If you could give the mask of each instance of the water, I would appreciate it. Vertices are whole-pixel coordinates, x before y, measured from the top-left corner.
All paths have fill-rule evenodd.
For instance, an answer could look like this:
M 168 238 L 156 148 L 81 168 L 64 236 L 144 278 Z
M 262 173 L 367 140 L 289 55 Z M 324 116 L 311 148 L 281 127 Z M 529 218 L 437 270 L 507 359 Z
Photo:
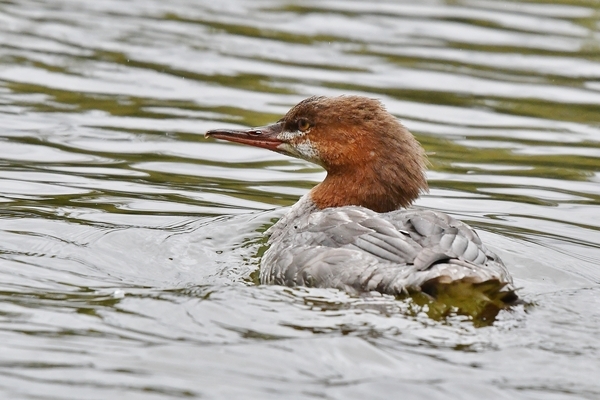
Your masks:
M 444 398 L 595 399 L 600 397 L 600 149 L 600 5 L 595 1 L 448 1 L 408 2 L 302 1 L 146 1 L 0 0 L 0 397 L 13 399 L 318 398 L 335 399 Z M 262 233 L 325 174 L 319 167 L 258 149 L 203 139 L 205 129 L 261 125 L 275 120 L 297 101 L 314 94 L 334 95 L 347 93 L 378 97 L 420 140 L 430 156 L 430 191 L 417 205 L 450 213 L 475 226 L 483 238 L 507 263 L 523 298 L 534 305 L 500 313 L 493 326 L 479 328 L 459 316 L 436 322 L 407 302 L 385 297 L 352 297 L 337 291 L 255 286 L 254 278 L 265 243 Z

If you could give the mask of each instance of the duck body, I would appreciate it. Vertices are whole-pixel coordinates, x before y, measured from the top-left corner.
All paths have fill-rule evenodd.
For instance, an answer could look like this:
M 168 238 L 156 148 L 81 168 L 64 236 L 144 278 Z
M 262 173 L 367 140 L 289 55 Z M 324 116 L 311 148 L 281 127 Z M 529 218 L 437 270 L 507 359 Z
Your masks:
M 436 299 L 442 292 L 464 297 L 474 296 L 479 301 L 490 302 L 500 306 L 513 303 L 518 299 L 507 269 L 498 256 L 486 248 L 475 231 L 466 224 L 442 212 L 412 208 L 411 204 L 423 191 L 427 191 L 424 150 L 408 130 L 386 111 L 378 101 L 360 96 L 310 97 L 292 108 L 282 119 L 271 125 L 245 130 L 215 130 L 207 132 L 207 136 L 260 147 L 307 160 L 323 166 L 328 172 L 325 180 L 300 199 L 289 212 L 267 231 L 269 248 L 261 259 L 260 280 L 262 284 L 335 288 L 354 294 L 373 291 L 398 296 L 420 292 Z
M 270 246 L 264 255 L 261 263 L 260 280 L 262 284 L 334 288 L 355 294 L 372 291 L 398 296 L 421 292 L 435 297 L 441 286 L 459 282 L 474 286 L 483 285 L 486 297 L 508 303 L 516 300 L 510 275 L 499 257 L 486 248 L 475 231 L 466 224 L 442 212 L 418 209 L 398 210 L 385 213 L 377 213 L 364 207 L 353 206 L 319 209 L 306 194 L 289 212 L 267 231 Z

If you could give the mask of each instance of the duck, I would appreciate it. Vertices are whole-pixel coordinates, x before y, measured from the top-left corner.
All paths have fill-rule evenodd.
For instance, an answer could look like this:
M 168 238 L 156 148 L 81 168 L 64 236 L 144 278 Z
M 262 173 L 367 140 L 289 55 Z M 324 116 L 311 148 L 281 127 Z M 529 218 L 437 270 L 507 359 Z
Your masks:
M 422 146 L 403 124 L 387 110 L 379 100 L 357 95 L 309 97 L 291 108 L 283 117 L 273 124 L 247 129 L 216 129 L 207 131 L 204 136 L 266 149 L 315 163 L 327 171 L 325 179 L 310 190 L 278 221 L 266 231 L 268 248 L 261 260 L 259 278 L 261 284 L 339 289 L 350 294 L 375 293 L 403 297 L 417 295 L 429 299 L 460 299 L 453 305 L 471 301 L 483 305 L 478 309 L 494 308 L 495 312 L 518 302 L 519 298 L 508 270 L 500 257 L 486 247 L 475 230 L 465 223 L 443 212 L 412 206 L 416 199 L 429 189 L 426 174 L 428 160 Z

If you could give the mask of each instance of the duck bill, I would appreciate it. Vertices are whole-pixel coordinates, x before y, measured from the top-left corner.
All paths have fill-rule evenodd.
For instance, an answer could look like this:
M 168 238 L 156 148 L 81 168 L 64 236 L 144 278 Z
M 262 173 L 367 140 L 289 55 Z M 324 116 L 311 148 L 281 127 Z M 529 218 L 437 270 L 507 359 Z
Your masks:
M 218 129 L 205 132 L 205 137 L 212 137 L 218 139 L 226 140 L 232 142 L 245 144 L 274 151 L 280 151 L 279 146 L 283 144 L 284 142 L 278 138 L 283 129 L 282 123 L 276 123 L 271 125 L 243 130 Z

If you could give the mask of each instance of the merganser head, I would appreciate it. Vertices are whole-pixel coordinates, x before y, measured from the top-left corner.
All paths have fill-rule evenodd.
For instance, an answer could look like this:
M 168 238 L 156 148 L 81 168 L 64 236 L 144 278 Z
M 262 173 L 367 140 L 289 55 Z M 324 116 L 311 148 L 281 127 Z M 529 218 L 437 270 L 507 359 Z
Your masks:
M 311 198 L 319 208 L 336 207 L 347 205 L 360 205 L 378 212 L 386 212 L 410 205 L 419 195 L 421 191 L 427 191 L 427 182 L 424 174 L 426 162 L 423 149 L 410 132 L 376 100 L 360 96 L 342 96 L 338 97 L 309 97 L 295 106 L 282 118 L 272 125 L 244 130 L 233 130 L 219 129 L 206 132 L 206 136 L 259 147 L 307 160 L 322 166 L 328 171 L 326 179 L 311 191 Z

